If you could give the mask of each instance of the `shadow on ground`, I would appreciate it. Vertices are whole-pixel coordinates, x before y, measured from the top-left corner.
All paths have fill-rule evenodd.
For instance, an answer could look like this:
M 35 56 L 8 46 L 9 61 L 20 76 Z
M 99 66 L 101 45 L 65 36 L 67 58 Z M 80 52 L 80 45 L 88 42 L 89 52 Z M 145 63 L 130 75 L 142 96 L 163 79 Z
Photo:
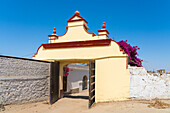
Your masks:
M 69 95 L 65 95 L 64 98 L 68 98 L 79 99 L 87 99 L 88 101 L 89 97 L 90 96 L 75 96 Z

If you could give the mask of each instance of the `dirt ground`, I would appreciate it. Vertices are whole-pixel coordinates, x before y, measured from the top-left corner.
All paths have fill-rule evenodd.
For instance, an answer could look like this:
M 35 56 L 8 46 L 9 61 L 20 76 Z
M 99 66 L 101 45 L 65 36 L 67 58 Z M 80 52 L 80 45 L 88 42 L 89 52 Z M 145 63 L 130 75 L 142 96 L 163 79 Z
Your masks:
M 77 94 L 73 94 L 70 96 L 63 98 L 59 100 L 54 104 L 53 105 L 49 105 L 46 101 L 42 102 L 31 103 L 19 105 L 11 105 L 5 106 L 5 111 L 1 112 L 4 113 L 170 113 L 170 108 L 162 109 L 152 108 L 154 107 L 149 108 L 147 104 L 151 101 L 141 101 L 133 100 L 116 102 L 100 103 L 95 104 L 91 109 L 88 109 L 88 93 L 87 91 L 83 91 L 83 92 Z M 170 100 L 162 100 L 162 101 L 167 103 L 170 104 Z

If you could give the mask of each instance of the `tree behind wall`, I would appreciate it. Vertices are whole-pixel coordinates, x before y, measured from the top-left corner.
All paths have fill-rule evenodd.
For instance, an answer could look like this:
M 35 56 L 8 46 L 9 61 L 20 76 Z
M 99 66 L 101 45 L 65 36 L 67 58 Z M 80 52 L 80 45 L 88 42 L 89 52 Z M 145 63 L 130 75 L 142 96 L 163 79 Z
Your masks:
M 142 60 L 138 58 L 137 57 L 138 53 L 137 55 L 137 50 L 141 49 L 136 46 L 134 46 L 132 47 L 129 43 L 128 45 L 127 40 L 125 41 L 121 40 L 123 41 L 119 41 L 118 43 L 120 46 L 122 50 L 124 50 L 125 53 L 128 54 L 129 60 L 128 58 L 129 63 L 128 61 L 129 65 L 134 66 L 142 67 Z

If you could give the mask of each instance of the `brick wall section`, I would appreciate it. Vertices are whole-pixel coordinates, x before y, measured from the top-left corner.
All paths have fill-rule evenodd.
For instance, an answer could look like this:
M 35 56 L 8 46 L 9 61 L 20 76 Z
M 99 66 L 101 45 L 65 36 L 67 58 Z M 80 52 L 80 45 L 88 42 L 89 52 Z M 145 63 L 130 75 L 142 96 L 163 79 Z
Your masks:
M 50 69 L 50 62 L 46 62 L 28 59 L 17 58 L 13 57 L 4 56 L 0 56 L 0 104 L 17 104 L 29 102 L 33 102 L 38 101 L 47 100 L 49 97 Z

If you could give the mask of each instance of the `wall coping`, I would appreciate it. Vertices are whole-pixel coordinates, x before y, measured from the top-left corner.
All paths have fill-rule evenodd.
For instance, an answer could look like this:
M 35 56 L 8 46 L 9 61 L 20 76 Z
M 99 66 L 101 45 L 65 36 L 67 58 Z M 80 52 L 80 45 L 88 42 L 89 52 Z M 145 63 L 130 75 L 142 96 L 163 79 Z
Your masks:
M 0 55 L 0 57 L 10 58 L 17 59 L 25 60 L 34 61 L 47 63 L 51 63 L 51 61 L 45 61 L 33 59 L 25 58 L 12 56 Z

